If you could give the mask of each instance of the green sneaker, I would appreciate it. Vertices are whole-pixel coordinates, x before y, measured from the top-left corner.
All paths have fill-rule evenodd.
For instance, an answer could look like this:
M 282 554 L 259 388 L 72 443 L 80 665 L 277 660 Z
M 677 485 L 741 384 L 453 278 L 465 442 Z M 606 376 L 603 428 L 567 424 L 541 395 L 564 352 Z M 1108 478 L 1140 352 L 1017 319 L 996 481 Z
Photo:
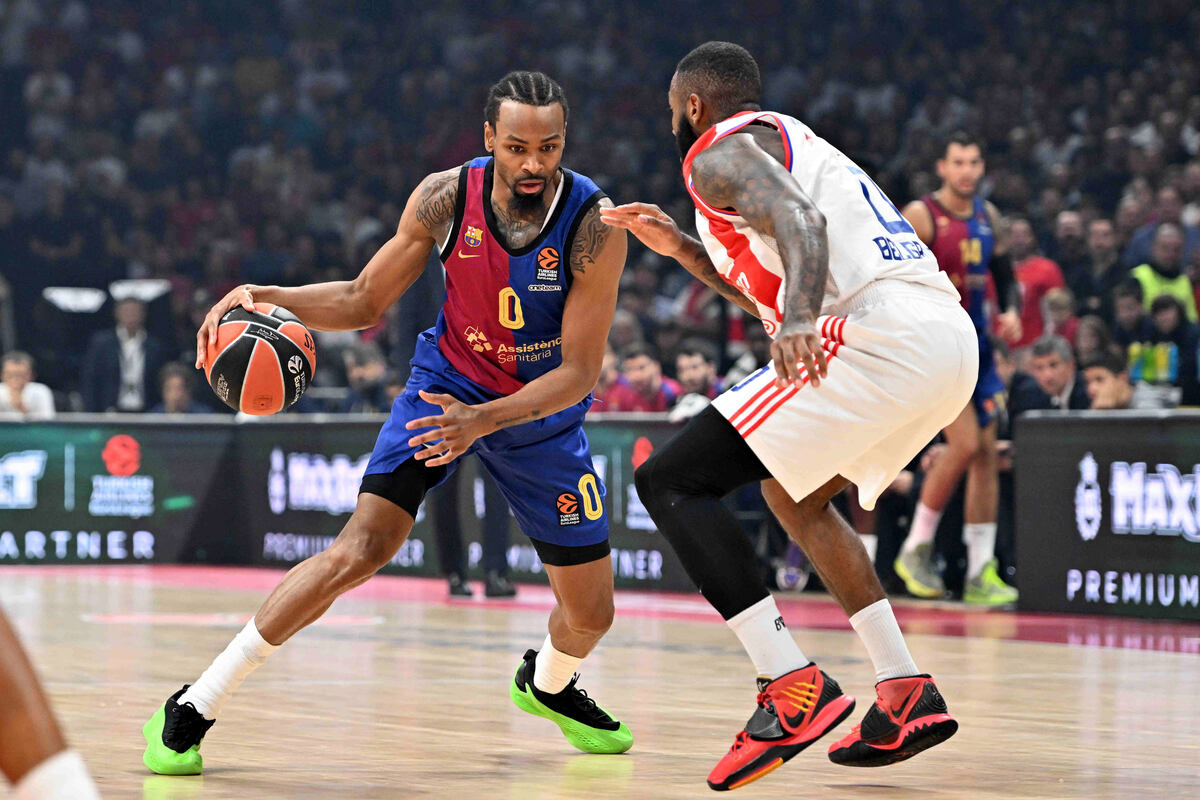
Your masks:
M 1004 582 L 998 572 L 998 563 L 996 559 L 992 559 L 975 578 L 968 580 L 964 588 L 964 602 L 968 604 L 992 607 L 1016 604 L 1019 596 L 1018 590 Z
M 911 552 L 902 550 L 895 560 L 893 566 L 896 573 L 903 581 L 908 592 L 917 597 L 928 599 L 942 598 L 946 591 L 942 578 L 935 570 L 932 559 L 932 543 L 924 543 L 916 546 Z
M 582 690 L 576 687 L 576 675 L 564 690 L 556 694 L 547 694 L 534 687 L 533 678 L 537 651 L 531 649 L 527 651 L 510 687 L 510 696 L 516 706 L 527 713 L 543 717 L 555 723 L 571 745 L 584 752 L 602 754 L 618 754 L 629 750 L 633 744 L 632 734 L 626 725 L 615 720 Z
M 153 772 L 163 775 L 196 775 L 202 773 L 203 759 L 199 751 L 200 744 L 206 733 L 216 720 L 205 720 L 191 703 L 178 704 L 177 700 L 190 687 L 186 685 L 168 699 L 143 726 L 142 732 L 147 744 L 143 757 L 143 763 Z

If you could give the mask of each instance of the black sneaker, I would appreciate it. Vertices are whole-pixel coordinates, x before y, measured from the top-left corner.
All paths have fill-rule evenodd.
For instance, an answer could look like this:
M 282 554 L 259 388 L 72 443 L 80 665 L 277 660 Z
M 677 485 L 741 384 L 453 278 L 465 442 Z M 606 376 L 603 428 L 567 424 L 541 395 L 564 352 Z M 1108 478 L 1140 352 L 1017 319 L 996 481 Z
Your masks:
M 452 596 L 467 597 L 473 597 L 473 592 L 468 582 L 460 574 L 454 573 L 448 576 L 448 581 L 449 593 Z
M 185 685 L 166 701 L 145 724 L 142 729 L 147 745 L 143 755 L 143 763 L 155 773 L 169 775 L 186 775 L 201 774 L 204 760 L 199 752 L 199 746 L 208 730 L 216 720 L 205 720 L 190 702 L 180 705 L 177 701 L 190 686 Z
M 626 725 L 615 720 L 582 690 L 576 687 L 578 675 L 574 676 L 565 689 L 555 694 L 548 694 L 534 687 L 533 678 L 537 651 L 527 651 L 510 687 L 510 696 L 516 706 L 528 713 L 546 718 L 556 723 L 570 744 L 585 752 L 610 754 L 623 753 L 632 747 L 633 737 Z
M 497 572 L 488 572 L 485 582 L 485 596 L 494 598 L 499 597 L 514 597 L 517 593 L 516 586 L 504 575 Z

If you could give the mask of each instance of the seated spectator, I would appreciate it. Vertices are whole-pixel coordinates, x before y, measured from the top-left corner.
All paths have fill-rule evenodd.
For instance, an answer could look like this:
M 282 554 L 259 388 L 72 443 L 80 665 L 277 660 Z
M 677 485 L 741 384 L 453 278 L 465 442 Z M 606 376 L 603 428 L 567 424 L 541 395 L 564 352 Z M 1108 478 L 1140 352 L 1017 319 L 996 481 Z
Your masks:
M 1191 256 L 1200 248 L 1200 229 L 1182 225 L 1183 199 L 1178 189 L 1172 185 L 1163 185 L 1154 196 L 1154 220 L 1142 226 L 1134 232 L 1123 255 L 1123 262 L 1132 268 L 1153 258 L 1153 242 L 1162 226 L 1168 224 L 1176 226 L 1181 238 L 1181 253 Z
M 1143 383 L 1155 387 L 1165 395 L 1168 408 L 1180 405 L 1196 405 L 1200 400 L 1200 386 L 1197 382 L 1197 350 L 1198 328 L 1186 320 L 1182 304 L 1173 296 L 1161 295 L 1151 303 L 1151 331 L 1148 337 L 1131 344 L 1128 351 L 1130 378 L 1135 385 Z
M 614 394 L 619 386 L 628 387 L 628 383 L 621 374 L 619 368 L 619 359 L 611 346 L 607 343 L 599 377 L 593 391 L 594 402 L 588 412 L 602 413 L 615 410 L 615 401 Z
M 1110 219 L 1096 219 L 1089 224 L 1087 230 L 1087 243 L 1088 257 L 1082 266 L 1065 275 L 1069 287 L 1074 294 L 1079 315 L 1097 314 L 1103 319 L 1111 323 L 1113 316 L 1111 292 L 1116 285 L 1129 276 L 1129 271 L 1120 262 L 1115 229 Z
M 1042 313 L 1042 299 L 1050 289 L 1065 286 L 1063 275 L 1058 265 L 1053 261 L 1040 255 L 1037 251 L 1037 241 L 1033 227 L 1027 219 L 1018 218 L 1012 221 L 1009 232 L 1009 250 L 1013 260 L 1015 276 L 1020 286 L 1022 301 L 1021 317 L 1022 337 L 1012 345 L 1015 351 L 1031 346 L 1035 340 L 1044 333 L 1046 326 Z
M 212 413 L 211 409 L 196 401 L 193 396 L 193 379 L 194 370 L 181 363 L 169 363 L 160 371 L 159 384 L 162 401 L 150 409 L 150 413 L 169 414 L 201 414 Z
M 384 381 L 388 370 L 386 360 L 377 344 L 366 342 L 360 342 L 348 348 L 343 355 L 350 391 L 340 409 L 342 413 L 377 413 L 388 412 L 391 407 Z
M 662 375 L 661 363 L 655 350 L 650 345 L 635 345 L 621 354 L 621 371 L 627 385 L 618 385 L 609 397 L 609 406 L 606 410 L 624 412 L 665 412 L 671 408 L 683 392 L 681 386 L 673 380 Z
M 388 407 L 389 411 L 394 402 L 403 392 L 406 386 L 406 382 L 399 372 L 395 370 L 389 370 L 385 376 L 383 383 L 384 391 L 388 401 Z
M 1154 235 L 1149 261 L 1134 268 L 1131 273 L 1141 284 L 1143 291 L 1143 303 L 1148 311 L 1155 298 L 1164 295 L 1169 295 L 1176 298 L 1182 303 L 1189 321 L 1198 322 L 1196 302 L 1191 282 L 1183 270 L 1184 241 L 1181 227 L 1173 223 L 1165 223 L 1158 226 Z
M 717 359 L 715 348 L 707 342 L 699 339 L 688 339 L 678 348 L 676 356 L 676 377 L 684 392 L 698 394 L 712 400 L 724 391 L 725 387 L 717 372 Z
M 1114 323 L 1112 331 L 1115 343 L 1122 348 L 1127 348 L 1135 342 L 1142 341 L 1151 336 L 1153 327 L 1147 314 L 1144 302 L 1144 292 L 1140 282 L 1134 278 L 1130 278 L 1116 286 L 1113 290 Z
M 1077 363 L 1082 363 L 1093 356 L 1109 352 L 1116 347 L 1113 341 L 1112 336 L 1107 325 L 1099 316 L 1087 315 L 1080 319 L 1076 332 L 1074 344 Z
M 92 412 L 142 412 L 159 402 L 157 376 L 169 359 L 167 344 L 146 332 L 146 307 L 140 300 L 128 298 L 117 302 L 114 313 L 117 324 L 116 328 L 98 332 L 92 337 L 83 365 L 80 388 L 85 410 Z
M 1069 289 L 1058 287 L 1048 291 L 1043 300 L 1044 308 L 1043 312 L 1046 322 L 1046 333 L 1052 333 L 1063 337 L 1074 346 L 1080 320 L 1074 314 L 1074 299 Z
M 1134 385 L 1130 382 L 1127 365 L 1122 354 L 1116 350 L 1105 353 L 1095 353 L 1080 362 L 1080 370 L 1084 377 L 1087 394 L 1093 410 L 1141 409 L 1164 409 L 1161 395 L 1153 391 L 1145 384 Z
M 20 418 L 32 420 L 53 418 L 55 414 L 55 405 L 52 391 L 46 385 L 34 382 L 35 372 L 35 363 L 33 357 L 23 351 L 9 351 L 0 360 L 0 419 L 11 418 Z
M 1038 410 L 1076 410 L 1089 408 L 1090 404 L 1085 387 L 1082 382 L 1076 380 L 1076 365 L 1070 344 L 1060 336 L 1049 334 L 1038 339 L 1032 346 L 1030 352 L 1031 374 L 1018 372 L 1014 375 L 1009 403 L 1010 415 L 1014 420 L 1027 411 Z

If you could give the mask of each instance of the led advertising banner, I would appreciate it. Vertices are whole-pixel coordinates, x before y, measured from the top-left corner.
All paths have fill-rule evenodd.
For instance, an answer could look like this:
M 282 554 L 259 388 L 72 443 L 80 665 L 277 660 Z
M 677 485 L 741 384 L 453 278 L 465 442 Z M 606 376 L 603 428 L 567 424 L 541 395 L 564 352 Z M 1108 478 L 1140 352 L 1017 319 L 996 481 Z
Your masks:
M 124 423 L 117 417 L 102 423 L 0 423 L 0 563 L 167 563 L 235 560 L 245 553 L 231 534 L 229 497 L 231 481 L 227 466 L 233 435 L 232 426 L 179 423 L 162 424 Z
M 1030 610 L 1200 620 L 1200 415 L 1189 413 L 1086 412 L 1079 414 L 1045 414 L 1018 421 L 1015 440 L 1016 538 L 1021 610 Z

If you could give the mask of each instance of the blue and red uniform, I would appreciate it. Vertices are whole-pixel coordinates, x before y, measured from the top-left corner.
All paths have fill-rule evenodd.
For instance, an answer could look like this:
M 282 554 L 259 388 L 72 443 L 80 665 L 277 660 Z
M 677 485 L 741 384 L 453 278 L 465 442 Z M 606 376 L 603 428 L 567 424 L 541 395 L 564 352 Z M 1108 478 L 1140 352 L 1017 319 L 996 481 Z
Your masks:
M 562 318 L 572 278 L 567 258 L 582 217 L 605 195 L 589 178 L 565 169 L 553 204 L 541 233 L 526 246 L 511 250 L 498 233 L 490 199 L 494 177 L 493 160 L 488 156 L 466 163 L 460 172 L 455 214 L 450 234 L 440 253 L 446 272 L 446 298 L 435 326 L 420 335 L 405 392 L 398 397 L 375 445 L 366 474 L 390 473 L 416 453 L 406 442 L 417 433 L 404 428 L 410 420 L 442 413 L 440 407 L 421 400 L 418 390 L 448 394 L 467 404 L 481 404 L 513 393 L 561 363 Z M 475 453 L 503 492 L 524 533 L 532 539 L 568 547 L 593 545 L 607 541 L 603 483 L 594 471 L 582 421 L 593 400 L 590 395 L 574 406 L 538 420 L 505 428 L 477 440 L 466 454 Z
M 996 239 L 985 201 L 976 195 L 970 217 L 964 218 L 952 214 L 930 194 L 921 198 L 933 218 L 934 238 L 928 245 L 937 259 L 940 268 L 946 273 L 961 296 L 963 306 L 971 318 L 979 338 L 979 375 L 973 399 L 980 427 L 986 427 L 993 420 L 1004 386 L 995 369 L 991 342 L 988 336 L 987 306 L 986 301 L 990 263 L 995 249 Z

